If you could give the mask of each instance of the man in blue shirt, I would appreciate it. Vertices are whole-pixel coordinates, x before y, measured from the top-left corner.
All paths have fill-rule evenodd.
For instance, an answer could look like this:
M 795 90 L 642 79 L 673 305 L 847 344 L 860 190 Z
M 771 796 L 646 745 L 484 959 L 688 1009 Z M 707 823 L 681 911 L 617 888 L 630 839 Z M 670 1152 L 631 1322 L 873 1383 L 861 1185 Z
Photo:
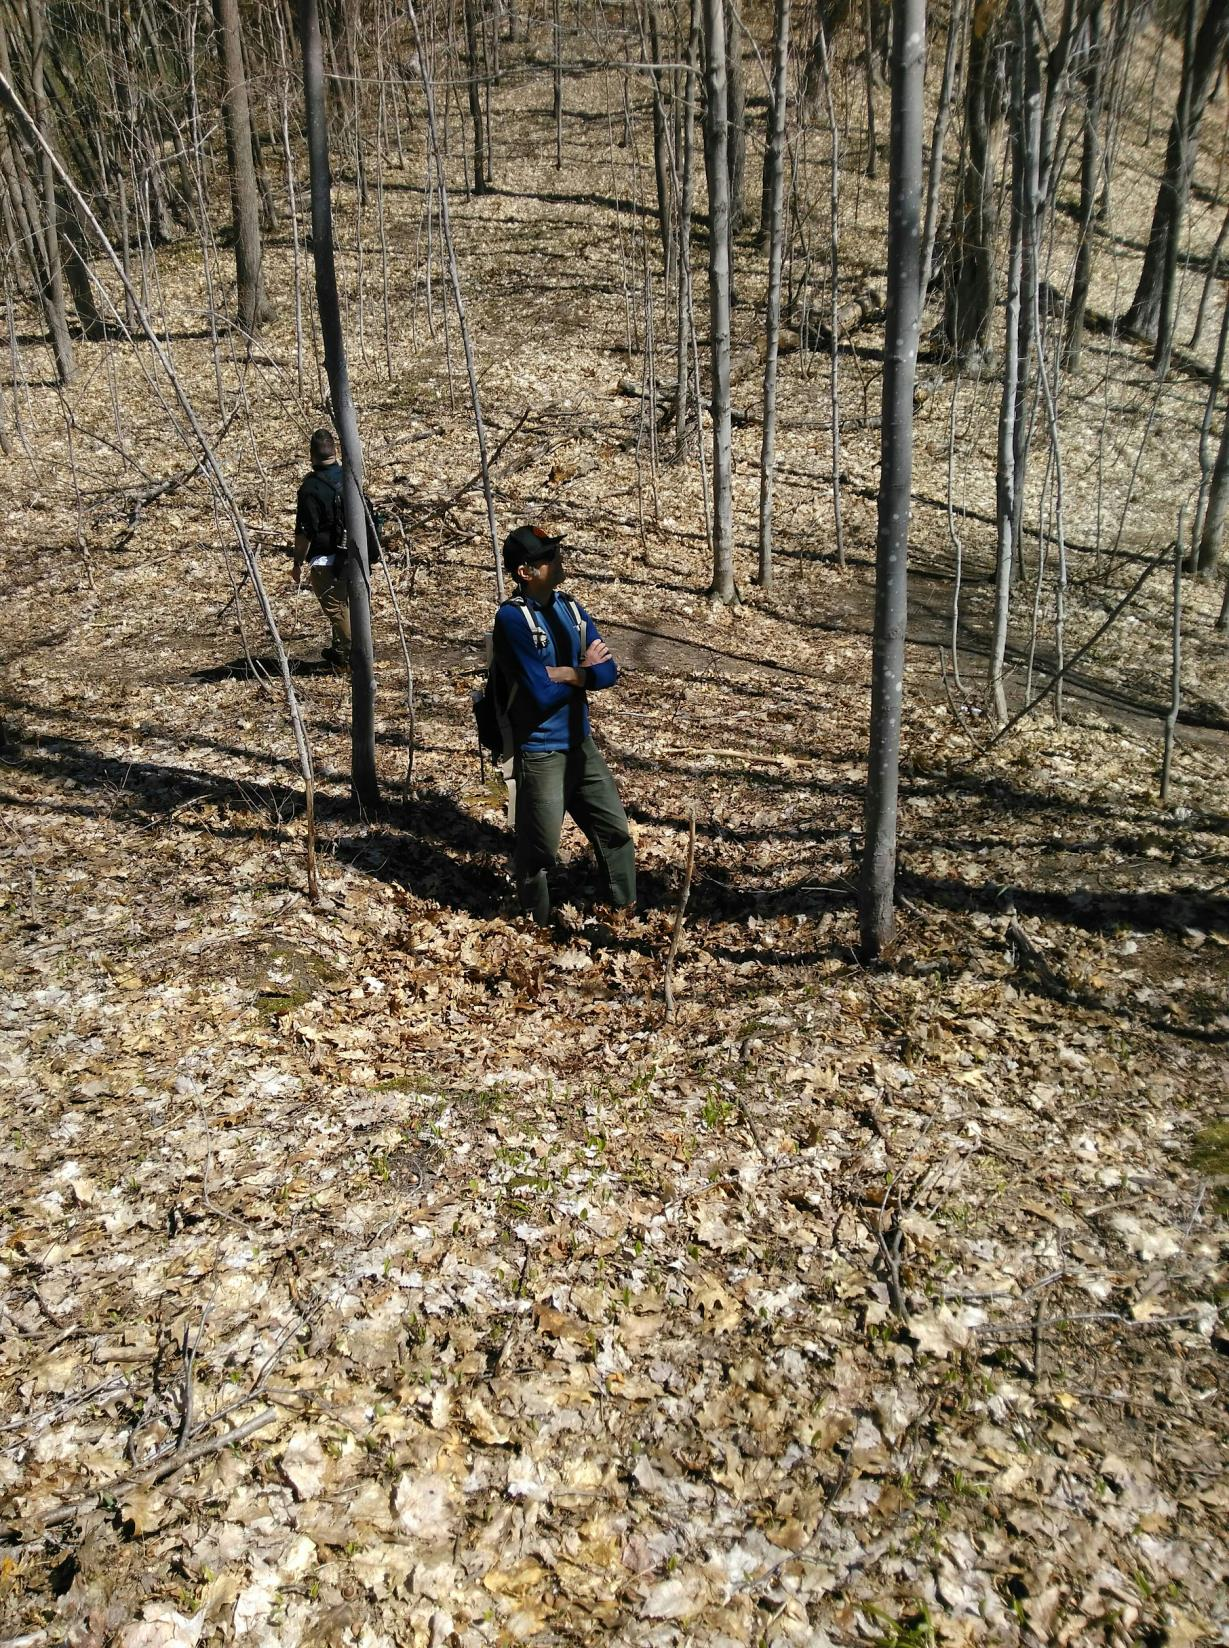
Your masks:
M 507 709 L 512 732 L 515 797 L 515 877 L 522 910 L 543 926 L 550 921 L 549 871 L 556 865 L 565 811 L 577 823 L 594 849 L 604 892 L 615 907 L 631 908 L 636 897 L 634 845 L 613 777 L 590 735 L 587 692 L 611 687 L 619 677 L 616 662 L 587 611 L 558 591 L 563 577 L 561 541 L 527 525 L 508 535 L 503 546 L 504 568 L 517 579 L 518 595 L 500 606 L 494 625 L 494 656 L 511 688 Z

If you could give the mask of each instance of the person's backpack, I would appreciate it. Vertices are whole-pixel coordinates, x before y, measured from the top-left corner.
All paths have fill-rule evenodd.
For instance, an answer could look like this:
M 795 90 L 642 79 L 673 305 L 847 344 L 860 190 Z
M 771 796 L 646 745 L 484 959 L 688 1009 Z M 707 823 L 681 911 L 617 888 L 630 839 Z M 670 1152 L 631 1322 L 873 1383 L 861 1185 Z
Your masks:
M 485 751 L 498 763 L 511 757 L 514 744 L 511 720 L 511 708 L 520 684 L 504 667 L 494 653 L 494 629 L 485 638 L 486 671 L 483 683 L 472 695 L 473 710 L 480 751 Z M 533 634 L 535 646 L 543 651 L 549 644 L 548 632 L 523 596 L 516 595 L 503 604 L 516 607 Z M 583 656 L 585 648 L 585 622 L 575 601 L 566 595 L 561 597 L 579 637 L 579 655 Z
M 320 533 L 327 533 L 328 545 L 312 543 L 312 553 L 333 553 L 340 561 L 345 561 L 348 551 L 348 532 L 345 520 L 343 486 L 334 487 L 320 472 L 313 472 L 307 479 L 322 506 L 323 526 Z M 382 546 L 380 533 L 381 521 L 367 496 L 363 493 L 363 502 L 367 518 L 368 561 L 373 567 L 382 559 Z

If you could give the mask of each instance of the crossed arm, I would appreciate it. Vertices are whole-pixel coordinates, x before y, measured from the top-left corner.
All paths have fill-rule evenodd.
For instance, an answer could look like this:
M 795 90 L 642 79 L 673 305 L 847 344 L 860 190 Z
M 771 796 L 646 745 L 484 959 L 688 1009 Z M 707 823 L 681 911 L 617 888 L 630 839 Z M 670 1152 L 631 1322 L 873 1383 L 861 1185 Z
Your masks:
M 599 636 L 589 643 L 579 667 L 546 665 L 546 675 L 554 682 L 583 690 L 589 686 L 589 671 L 604 663 L 612 661 L 613 655 L 609 647 Z

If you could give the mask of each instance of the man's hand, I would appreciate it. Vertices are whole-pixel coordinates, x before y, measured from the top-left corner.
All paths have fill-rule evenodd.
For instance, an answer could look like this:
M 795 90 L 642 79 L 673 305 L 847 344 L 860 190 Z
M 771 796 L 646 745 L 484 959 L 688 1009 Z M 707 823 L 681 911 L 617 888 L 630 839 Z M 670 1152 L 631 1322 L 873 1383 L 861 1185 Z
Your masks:
M 582 660 L 582 664 L 587 667 L 593 667 L 610 660 L 613 656 L 610 649 L 600 637 L 593 640 L 587 648 Z
M 551 681 L 560 684 L 565 684 L 582 690 L 585 684 L 582 671 L 570 666 L 562 666 L 546 665 L 546 674 Z

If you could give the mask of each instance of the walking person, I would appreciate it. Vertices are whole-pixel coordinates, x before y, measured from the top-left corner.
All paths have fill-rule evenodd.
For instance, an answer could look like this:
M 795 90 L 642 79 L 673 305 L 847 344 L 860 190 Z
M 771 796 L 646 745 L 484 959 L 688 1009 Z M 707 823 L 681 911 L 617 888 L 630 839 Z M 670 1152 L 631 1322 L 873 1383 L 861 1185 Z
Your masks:
M 511 729 L 515 807 L 515 878 L 521 909 L 541 926 L 550 922 L 550 871 L 556 866 L 565 812 L 581 828 L 595 852 L 603 896 L 616 908 L 632 909 L 636 898 L 635 852 L 626 815 L 613 778 L 591 735 L 587 693 L 612 687 L 618 679 L 617 663 L 587 611 L 559 589 L 563 579 L 562 540 L 525 525 L 508 535 L 503 546 L 504 567 L 516 580 L 518 594 L 500 606 L 494 624 L 494 657 L 510 686 L 506 710 Z
M 349 668 L 351 645 L 347 559 L 347 541 L 343 497 L 343 467 L 338 460 L 335 436 L 323 427 L 312 434 L 310 441 L 311 472 L 302 480 L 297 494 L 293 571 L 294 587 L 300 587 L 303 563 L 307 564 L 309 583 L 331 628 L 331 639 L 321 656 L 338 671 Z M 366 497 L 368 562 L 374 566 L 381 558 L 377 519 Z
M 310 585 L 331 628 L 331 641 L 321 656 L 337 669 L 348 667 L 351 643 L 346 565 L 344 554 L 344 513 L 342 501 L 343 471 L 337 458 L 335 437 L 323 427 L 312 434 L 310 441 L 311 472 L 302 480 L 297 494 L 294 546 L 293 578 L 295 587 L 300 588 L 303 564 L 306 560 Z

